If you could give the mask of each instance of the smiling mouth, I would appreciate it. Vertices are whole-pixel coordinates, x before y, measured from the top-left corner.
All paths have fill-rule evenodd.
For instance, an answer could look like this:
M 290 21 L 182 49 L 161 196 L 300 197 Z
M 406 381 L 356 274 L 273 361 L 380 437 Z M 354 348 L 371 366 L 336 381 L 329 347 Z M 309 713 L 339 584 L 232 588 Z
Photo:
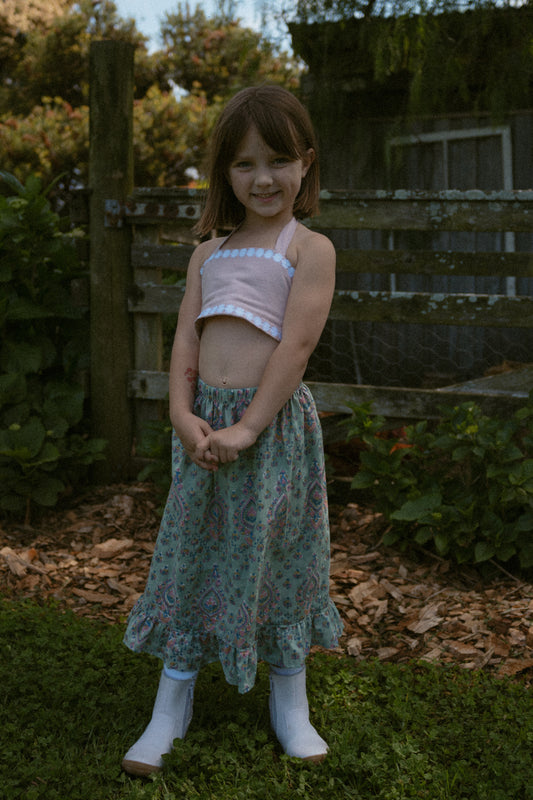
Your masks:
M 254 193 L 254 196 L 260 199 L 269 199 L 277 195 L 279 193 L 277 192 L 271 192 L 267 193 Z

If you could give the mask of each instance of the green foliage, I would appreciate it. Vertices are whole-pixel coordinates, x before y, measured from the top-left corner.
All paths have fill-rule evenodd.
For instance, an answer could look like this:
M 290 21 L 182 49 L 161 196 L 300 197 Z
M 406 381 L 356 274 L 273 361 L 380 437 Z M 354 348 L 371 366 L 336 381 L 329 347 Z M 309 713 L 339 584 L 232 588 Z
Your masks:
M 497 3 L 492 0 L 297 0 L 295 7 L 286 13 L 293 18 L 309 23 L 329 21 L 341 21 L 353 18 L 376 17 L 387 18 L 427 15 L 435 15 L 457 11 L 466 11 L 491 9 L 507 5 L 518 6 L 527 4 L 525 2 Z
M 5 644 L 0 662 L 0 724 L 2 732 L 0 755 L 0 781 L 4 800 L 233 800 L 421 800 L 532 800 L 531 749 L 533 742 L 533 708 L 527 687 L 475 672 L 424 664 L 356 663 L 353 659 L 317 654 L 309 659 L 308 682 L 312 719 L 331 747 L 329 756 L 320 767 L 283 756 L 269 725 L 267 666 L 260 665 L 256 687 L 243 697 L 225 683 L 218 664 L 201 669 L 196 688 L 194 716 L 187 736 L 166 759 L 164 772 L 148 781 L 128 777 L 119 770 L 122 756 L 149 720 L 161 665 L 154 658 L 133 655 L 121 645 L 122 626 L 103 626 L 50 607 L 0 602 L 0 637 Z
M 459 111 L 488 111 L 497 120 L 506 111 L 529 107 L 532 101 L 533 53 L 530 45 L 533 28 L 533 16 L 529 3 L 503 4 L 485 0 L 436 0 L 427 3 L 404 0 L 360 2 L 356 0 L 300 0 L 292 17 L 298 24 L 290 26 L 294 49 L 310 66 L 317 81 L 323 76 L 352 79 L 358 74 L 377 93 L 382 86 L 404 91 L 407 101 L 402 111 L 415 115 Z
M 143 428 L 137 451 L 139 457 L 147 459 L 146 464 L 138 476 L 138 480 L 142 481 L 148 479 L 152 481 L 158 490 L 160 505 L 159 509 L 161 513 L 168 494 L 172 477 L 172 426 L 169 419 L 162 421 L 156 421 L 146 424 Z
M 137 185 L 146 186 L 184 186 L 189 183 L 185 171 L 193 167 L 201 174 L 212 126 L 222 107 L 218 102 L 207 103 L 206 98 L 200 94 L 191 94 L 178 101 L 173 93 L 166 93 L 153 86 L 142 99 L 135 101 L 134 108 L 134 143 L 135 177 Z
M 79 270 L 75 250 L 68 238 L 60 234 L 58 217 L 52 212 L 39 178 L 30 178 L 24 186 L 6 172 L 0 175 L 13 194 L 0 197 L 0 512 L 22 513 L 33 503 L 44 506 L 54 506 L 61 492 L 84 476 L 88 465 L 102 456 L 103 442 L 88 438 L 83 428 L 84 393 L 79 383 L 79 375 L 88 365 L 88 325 L 83 310 L 74 306 L 70 294 L 70 283 Z
M 57 175 L 61 173 L 61 178 L 55 186 L 55 191 L 87 184 L 88 176 L 89 132 L 89 106 L 74 107 L 60 98 L 43 97 L 41 103 L 33 108 L 27 116 L 15 116 L 9 112 L 0 116 L 0 149 L 3 154 L 3 168 L 24 183 L 31 175 L 39 177 L 44 185 L 49 185 Z
M 10 114 L 0 115 L 0 149 L 3 154 L 3 166 L 23 183 L 29 175 L 37 175 L 47 186 L 60 171 L 61 178 L 54 188 L 54 194 L 67 194 L 68 189 L 88 184 L 89 136 L 89 106 L 74 107 L 60 98 L 44 97 L 41 105 L 36 106 L 27 117 L 17 117 Z M 201 169 L 213 121 L 221 108 L 216 103 L 208 104 L 202 96 L 191 95 L 178 101 L 174 95 L 152 86 L 144 97 L 134 101 L 134 150 L 136 181 L 137 185 L 158 186 L 186 185 L 188 181 L 185 171 L 192 166 Z
M 6 48 L 5 59 L 0 64 L 0 109 L 25 117 L 46 96 L 59 97 L 74 107 L 88 105 L 88 80 L 89 50 L 92 40 L 111 39 L 130 42 L 136 46 L 136 84 L 141 97 L 148 86 L 159 81 L 161 73 L 155 59 L 147 53 L 144 36 L 137 31 L 133 19 L 125 20 L 118 15 L 116 5 L 109 0 L 105 0 L 95 3 L 90 0 L 71 1 L 63 14 L 53 19 L 47 18 L 32 25 L 28 22 L 23 30 L 3 25 L 0 15 L 0 38 Z
M 528 404 L 509 419 L 502 420 L 485 416 L 475 403 L 466 403 L 456 407 L 441 409 L 442 416 L 433 430 L 426 420 L 404 428 L 400 437 L 387 433 L 384 418 L 370 416 L 369 406 L 353 407 L 349 436 L 360 440 L 366 445 L 360 457 L 360 468 L 352 483 L 353 488 L 369 491 L 374 505 L 392 524 L 385 543 L 432 545 L 439 555 L 453 557 L 459 562 L 478 563 L 493 559 L 505 562 L 516 557 L 522 568 L 533 567 L 533 458 L 529 456 L 533 446 L 533 391 Z
M 297 87 L 298 68 L 286 54 L 275 52 L 272 44 L 260 34 L 226 18 L 207 18 L 203 11 L 179 8 L 175 14 L 168 14 L 162 26 L 165 49 L 148 55 L 141 35 L 137 33 L 133 21 L 120 20 L 113 2 L 94 4 L 86 1 L 72 4 L 63 16 L 27 31 L 17 45 L 14 32 L 7 31 L 3 40 L 0 13 L 0 56 L 3 42 L 11 40 L 13 53 L 0 64 L 0 150 L 2 154 L 2 168 L 24 182 L 31 175 L 37 175 L 46 186 L 61 172 L 62 178 L 54 191 L 62 200 L 70 189 L 88 185 L 89 135 L 88 85 L 89 51 L 91 41 L 100 37 L 135 42 L 134 152 L 136 185 L 173 187 L 188 185 L 187 169 L 195 168 L 202 175 L 211 129 L 225 99 L 243 85 L 264 80 L 280 82 L 287 86 Z M 171 88 L 175 84 L 185 91 L 175 93 Z
M 95 39 L 114 39 L 135 43 L 135 68 L 134 149 L 136 185 L 167 186 L 188 185 L 186 170 L 191 167 L 202 173 L 211 129 L 225 99 L 239 88 L 252 82 L 277 81 L 289 87 L 298 85 L 298 66 L 287 54 L 275 52 L 274 46 L 264 36 L 221 14 L 210 19 L 198 8 L 194 11 L 180 5 L 175 13 L 167 14 L 162 25 L 163 50 L 148 54 L 143 36 L 136 30 L 134 21 L 121 19 L 112 0 L 94 3 L 89 0 L 71 1 L 62 15 L 55 18 L 47 15 L 20 31 L 0 15 L 0 149 L 2 153 L 2 167 L 23 182 L 32 174 L 39 176 L 46 186 L 60 172 L 63 176 L 57 194 L 88 184 L 89 124 L 88 94 L 90 44 Z M 175 94 L 173 90 L 176 86 L 183 91 Z
M 298 86 L 298 72 L 295 62 L 285 53 L 276 53 L 272 44 L 260 33 L 240 25 L 238 21 L 220 17 L 209 18 L 198 5 L 192 13 L 188 4 L 184 6 L 180 4 L 176 12 L 166 14 L 161 29 L 162 39 L 169 64 L 169 77 L 179 86 L 187 91 L 200 92 L 211 102 L 216 98 L 227 98 L 241 88 L 266 81 L 281 83 L 287 88 Z

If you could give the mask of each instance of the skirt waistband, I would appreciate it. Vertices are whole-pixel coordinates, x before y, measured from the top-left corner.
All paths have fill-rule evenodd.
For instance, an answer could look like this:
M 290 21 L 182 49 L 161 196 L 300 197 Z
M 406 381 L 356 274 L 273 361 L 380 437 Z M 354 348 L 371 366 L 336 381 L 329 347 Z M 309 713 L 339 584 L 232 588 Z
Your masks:
M 247 387 L 239 388 L 217 387 L 206 383 L 198 376 L 197 383 L 197 395 L 209 402 L 229 404 L 237 403 L 250 402 L 256 393 L 259 387 Z M 306 384 L 301 382 L 292 395 L 295 398 L 303 396 L 312 398 L 310 390 Z
M 197 393 L 208 401 L 214 402 L 234 403 L 246 401 L 250 401 L 257 391 L 257 387 L 232 388 L 228 387 L 218 387 L 205 383 L 201 378 L 197 378 Z

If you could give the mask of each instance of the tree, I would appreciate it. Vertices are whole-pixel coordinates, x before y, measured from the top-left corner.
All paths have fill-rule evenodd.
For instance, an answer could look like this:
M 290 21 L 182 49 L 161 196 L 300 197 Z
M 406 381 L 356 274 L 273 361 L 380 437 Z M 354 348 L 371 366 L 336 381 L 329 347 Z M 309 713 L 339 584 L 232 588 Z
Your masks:
M 115 4 L 109 0 L 57 0 L 51 7 L 62 9 L 60 15 L 53 15 L 47 4 L 42 3 L 43 16 L 38 17 L 39 9 L 35 4 L 33 17 L 20 17 L 19 22 L 24 28 L 15 28 L 8 19 L 0 17 L 0 42 L 10 43 L 8 50 L 9 58 L 0 65 L 0 79 L 3 87 L 0 93 L 0 110 L 27 115 L 34 106 L 40 104 L 43 97 L 60 97 L 74 107 L 88 102 L 88 58 L 90 43 L 93 39 L 106 38 L 129 41 L 136 45 L 136 84 L 137 96 L 143 96 L 151 85 L 156 84 L 165 88 L 164 78 L 165 68 L 155 57 L 148 54 L 146 47 L 147 38 L 137 31 L 134 19 L 124 20 L 118 14 Z
M 70 0 L 3 0 L 2 6 L 0 10 L 0 16 L 9 27 L 15 31 L 27 31 L 42 25 L 50 25 L 56 17 L 60 16 L 70 4 Z
M 526 0 L 297 0 L 296 5 L 292 5 L 288 8 L 281 4 L 279 12 L 285 19 L 310 24 L 317 22 L 336 21 L 374 17 L 397 18 L 404 18 L 408 16 L 425 17 L 446 13 L 519 6 L 528 4 Z
M 333 75 L 339 39 L 345 40 L 344 58 L 352 75 L 359 75 L 378 86 L 398 77 L 407 88 L 407 110 L 412 113 L 435 113 L 455 111 L 490 111 L 495 119 L 507 109 L 530 105 L 533 79 L 533 53 L 531 47 L 533 12 L 528 3 L 487 0 L 390 0 L 299 0 L 293 13 L 286 12 L 295 50 L 308 64 L 316 57 L 311 48 L 319 52 L 322 59 L 319 69 Z
M 179 6 L 177 12 L 166 14 L 161 27 L 161 34 L 165 55 L 169 64 L 169 78 L 181 88 L 188 92 L 203 92 L 210 103 L 215 97 L 224 98 L 245 86 L 263 81 L 282 83 L 286 86 L 297 88 L 299 71 L 297 65 L 286 53 L 276 52 L 272 43 L 257 32 L 241 26 L 239 21 L 221 14 L 209 19 L 198 5 L 193 12 L 186 3 Z
M 38 176 L 46 186 L 60 176 L 60 182 L 55 186 L 53 197 L 62 197 L 75 187 L 87 186 L 89 147 L 89 108 L 84 105 L 75 108 L 60 98 L 44 98 L 43 104 L 34 107 L 29 115 L 23 117 L 10 115 L 0 116 L 0 147 L 3 168 L 22 181 L 30 175 Z M 135 184 L 141 186 L 182 186 L 188 183 L 187 170 L 193 168 L 201 174 L 212 125 L 221 107 L 215 103 L 208 104 L 205 97 L 192 94 L 178 100 L 173 93 L 163 92 L 154 84 L 144 97 L 134 101 L 134 146 Z
M 178 100 L 173 93 L 162 92 L 154 85 L 143 98 L 134 102 L 134 149 L 135 183 L 140 186 L 184 186 L 188 184 L 187 170 L 193 169 L 201 175 L 204 167 L 204 161 L 213 124 L 220 110 L 218 103 L 208 103 L 204 96 L 192 93 Z
M 22 51 L 27 40 L 28 33 L 34 31 L 40 27 L 48 30 L 55 17 L 64 13 L 70 0 L 14 0 L 3 0 L 0 10 L 0 100 L 12 82 L 12 76 L 21 58 Z
M 45 186 L 51 184 L 58 176 L 62 176 L 61 181 L 56 188 L 56 192 L 79 186 L 86 185 L 89 147 L 89 110 L 87 106 L 73 107 L 61 98 L 44 98 L 44 102 L 34 107 L 27 116 L 18 116 L 7 114 L 0 116 L 0 150 L 3 155 L 2 160 L 3 168 L 23 182 L 31 175 L 39 176 Z
M 168 17 L 163 26 L 166 48 L 148 55 L 143 36 L 136 30 L 134 21 L 120 19 L 112 0 L 79 0 L 56 0 L 62 15 L 40 16 L 36 5 L 34 23 L 21 16 L 24 29 L 16 43 L 17 30 L 10 19 L 0 17 L 0 45 L 3 31 L 12 46 L 12 58 L 0 63 L 0 147 L 3 168 L 24 182 L 31 173 L 38 175 L 46 186 L 62 174 L 55 191 L 63 193 L 73 187 L 86 185 L 88 168 L 88 68 L 90 43 L 93 38 L 116 38 L 136 44 L 134 126 L 135 179 L 137 185 L 173 186 L 187 183 L 186 169 L 195 167 L 201 174 L 211 128 L 223 100 L 243 85 L 264 80 L 278 80 L 289 86 L 298 86 L 298 69 L 288 55 L 277 53 L 273 45 L 232 19 L 233 3 L 229 0 L 219 3 L 218 17 L 209 20 L 198 8 L 193 14 L 187 7 Z M 173 92 L 172 83 L 178 84 L 186 92 Z M 47 0 L 35 0 L 43 9 Z

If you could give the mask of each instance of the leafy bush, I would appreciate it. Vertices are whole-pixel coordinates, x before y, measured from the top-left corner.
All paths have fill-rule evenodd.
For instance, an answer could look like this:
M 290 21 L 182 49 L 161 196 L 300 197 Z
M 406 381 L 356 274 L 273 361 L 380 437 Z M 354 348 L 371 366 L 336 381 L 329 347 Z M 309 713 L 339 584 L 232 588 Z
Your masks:
M 0 148 L 3 155 L 2 160 L 4 170 L 14 175 L 21 181 L 26 181 L 31 175 L 40 177 L 45 184 L 51 183 L 56 175 L 61 174 L 61 179 L 54 187 L 54 194 L 58 194 L 60 189 L 66 190 L 81 185 L 87 185 L 89 145 L 89 106 L 74 107 L 60 98 L 43 97 L 40 105 L 36 106 L 25 116 L 15 116 L 10 113 L 0 114 Z
M 13 174 L 23 182 L 30 175 L 38 175 L 46 185 L 60 172 L 62 176 L 53 193 L 62 198 L 70 189 L 88 184 L 89 130 L 89 108 L 85 104 L 74 108 L 60 97 L 43 97 L 41 103 L 24 116 L 15 116 L 10 113 L 0 114 L 0 148 L 4 170 Z M 219 103 L 207 104 L 204 97 L 191 95 L 178 100 L 173 94 L 152 86 L 144 97 L 134 101 L 133 115 L 135 172 L 137 185 L 152 186 L 188 185 L 186 169 L 194 167 L 201 171 L 212 125 L 221 107 Z
M 12 192 L 11 196 L 0 198 L 0 511 L 19 513 L 30 508 L 31 503 L 52 507 L 68 485 L 73 485 L 85 475 L 87 466 L 102 455 L 103 441 L 89 438 L 82 425 L 84 406 L 84 392 L 79 379 L 80 374 L 88 365 L 88 325 L 86 315 L 71 299 L 71 280 L 79 274 L 77 255 L 69 237 L 61 234 L 57 215 L 53 213 L 38 178 L 29 178 L 24 186 L 10 174 L 0 173 Z
M 143 428 L 137 450 L 137 456 L 146 459 L 146 463 L 138 476 L 138 480 L 143 481 L 148 479 L 153 482 L 157 490 L 159 505 L 159 513 L 163 511 L 172 480 L 172 426 L 169 418 L 164 420 L 148 422 Z
M 399 436 L 387 433 L 384 418 L 370 416 L 368 406 L 353 407 L 349 437 L 357 437 L 364 443 L 360 468 L 353 480 L 352 487 L 369 490 L 376 508 L 392 523 L 384 541 L 388 544 L 404 543 L 432 544 L 439 555 L 454 557 L 459 562 L 482 562 L 494 558 L 504 562 L 516 557 L 523 568 L 533 567 L 533 458 L 528 457 L 533 445 L 533 391 L 527 405 L 508 419 L 502 420 L 485 416 L 475 403 L 465 403 L 457 407 L 440 409 L 442 416 L 432 430 L 427 421 L 403 428 Z

